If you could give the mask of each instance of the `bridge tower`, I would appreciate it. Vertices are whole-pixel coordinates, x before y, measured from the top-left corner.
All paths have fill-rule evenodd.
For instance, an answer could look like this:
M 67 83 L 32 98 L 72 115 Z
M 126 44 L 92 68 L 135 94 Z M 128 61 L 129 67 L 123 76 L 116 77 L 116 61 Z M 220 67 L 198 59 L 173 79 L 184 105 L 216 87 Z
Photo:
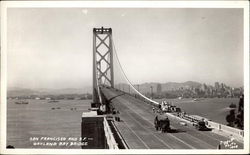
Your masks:
M 101 109 L 99 110 L 105 111 L 105 107 L 100 89 L 100 87 L 104 86 L 108 86 L 114 88 L 114 82 L 113 61 L 113 55 L 112 34 L 112 29 L 110 28 L 106 28 L 100 27 L 102 28 L 94 28 L 93 31 L 93 103 L 94 107 L 97 107 Z

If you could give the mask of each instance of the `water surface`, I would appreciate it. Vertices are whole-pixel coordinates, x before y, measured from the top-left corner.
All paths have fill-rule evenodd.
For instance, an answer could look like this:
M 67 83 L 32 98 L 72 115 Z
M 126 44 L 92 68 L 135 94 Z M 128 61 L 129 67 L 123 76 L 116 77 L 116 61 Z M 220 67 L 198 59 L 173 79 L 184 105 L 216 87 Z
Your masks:
M 27 100 L 30 104 L 15 104 L 16 100 L 8 100 L 7 109 L 7 145 L 12 145 L 16 148 L 76 148 L 80 148 L 76 146 L 67 146 L 69 147 L 61 146 L 41 146 L 43 145 L 35 146 L 33 145 L 33 141 L 30 140 L 30 138 L 35 137 L 63 137 L 67 138 L 72 137 L 81 137 L 81 116 L 83 111 L 87 111 L 90 106 L 91 101 L 87 100 L 61 100 L 58 102 L 54 102 L 50 103 L 46 100 Z

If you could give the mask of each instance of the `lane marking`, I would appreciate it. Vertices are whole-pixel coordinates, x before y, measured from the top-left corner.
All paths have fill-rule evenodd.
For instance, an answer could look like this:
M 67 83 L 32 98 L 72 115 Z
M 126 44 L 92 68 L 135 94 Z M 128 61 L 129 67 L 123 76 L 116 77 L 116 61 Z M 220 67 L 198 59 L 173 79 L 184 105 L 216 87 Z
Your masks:
M 146 143 L 132 130 L 124 120 L 124 124 L 128 127 L 129 131 L 130 129 L 132 133 L 135 134 L 135 135 L 144 145 L 147 149 L 150 149 Z
M 193 149 L 198 149 L 185 142 L 179 138 L 171 134 L 169 134 L 170 136 L 178 140 L 189 147 Z M 148 120 L 144 119 L 143 117 L 138 114 L 136 115 L 138 115 L 143 119 L 151 124 L 154 124 Z M 135 113 L 136 112 L 129 107 L 128 108 Z M 125 100 L 125 102 L 129 102 L 127 101 Z M 123 98 L 123 100 L 124 100 L 124 99 Z
M 217 146 L 210 145 L 210 144 L 206 142 L 201 140 L 202 139 L 197 138 L 190 134 L 187 134 L 191 137 L 189 138 L 192 138 L 200 143 L 203 143 L 203 145 L 207 146 L 213 149 L 217 148 L 215 147 Z M 208 149 L 207 147 L 206 149 Z
M 152 131 L 146 128 L 145 129 L 149 131 L 151 135 L 152 135 L 160 141 L 166 146 L 170 148 L 171 149 L 172 149 L 174 148 L 170 146 L 157 136 L 153 133 L 151 132 Z M 143 129 L 144 127 L 144 126 L 140 124 L 142 123 L 139 122 L 130 115 L 127 113 L 130 118 L 132 118 L 136 123 L 137 121 L 137 125 L 138 123 Z
M 223 139 L 225 139 L 229 138 L 222 135 L 210 133 L 207 133 L 210 135 L 208 135 L 204 133 L 199 133 L 200 136 L 204 136 L 204 138 L 208 138 L 215 141 L 219 143 L 221 141 L 223 141 Z M 138 104 L 135 104 L 128 102 L 127 103 L 139 106 L 139 105 L 142 106 L 144 106 L 140 104 L 142 103 L 138 103 L 137 99 L 125 94 L 125 95 L 120 98 L 126 101 L 128 100 L 124 99 L 124 97 L 128 97 L 129 98 L 133 101 L 137 103 Z M 191 133 L 187 133 L 188 136 L 189 134 L 190 138 L 196 139 L 201 142 L 203 142 L 203 143 L 213 147 L 213 148 L 215 147 L 210 144 L 204 141 L 203 141 L 197 137 L 193 136 Z M 193 129 L 188 127 L 183 127 L 186 129 L 191 131 L 195 131 Z M 221 136 L 221 138 L 224 138 L 221 140 L 219 139 L 214 137 L 215 136 Z M 137 114 L 145 120 L 149 122 L 151 123 L 149 124 L 153 124 L 148 120 L 144 119 L 141 115 Z M 155 115 L 151 113 L 153 112 L 147 112 L 150 114 L 154 116 Z M 174 136 L 173 138 L 176 138 L 180 140 L 181 142 L 182 140 Z M 145 104 L 146 106 L 144 107 L 150 107 L 146 104 Z M 180 126 L 176 123 L 173 123 L 178 126 Z M 144 109 L 149 110 L 148 108 L 144 108 Z M 112 92 L 110 92 L 113 94 L 116 94 Z M 129 108 L 130 110 L 132 109 L 130 108 Z M 130 106 L 125 106 L 128 107 Z M 171 136 L 173 136 L 172 134 Z
M 207 134 L 210 134 L 210 136 L 204 133 L 199 132 L 199 134 L 209 138 L 215 141 L 218 141 L 218 143 L 222 140 L 219 139 L 214 137 L 210 137 L 215 135 L 212 135 L 212 132 Z M 193 131 L 193 130 L 194 129 L 190 128 L 183 126 L 183 128 Z M 178 120 L 178 118 L 170 118 L 173 120 L 180 121 L 182 121 L 180 120 L 182 119 Z M 173 124 L 175 124 L 179 126 L 179 124 L 175 123 Z M 219 136 L 219 134 L 214 134 L 217 136 Z M 224 138 L 227 138 L 223 136 L 221 136 Z M 171 117 L 173 116 L 168 116 Z
M 210 132 L 209 135 L 207 135 L 204 133 L 199 133 L 199 134 L 211 139 L 218 142 L 218 145 L 220 141 L 224 141 L 219 139 L 217 138 L 211 136 L 213 136 Z M 195 130 L 192 129 L 184 126 L 185 129 L 193 131 Z M 129 98 L 133 99 L 136 103 L 136 99 L 133 98 L 129 96 Z M 195 138 L 197 137 L 195 137 L 189 133 L 186 133 L 189 135 Z M 228 138 L 222 135 L 219 136 L 223 136 L 222 137 L 227 139 Z M 149 113 L 154 116 L 154 113 L 153 115 L 150 111 Z
M 196 139 L 194 140 L 199 141 L 204 144 L 213 148 L 215 148 L 217 147 L 210 144 L 205 141 L 203 141 L 200 139 L 194 136 L 190 133 L 186 133 L 190 136 L 190 138 Z M 207 136 L 203 138 L 205 138 L 208 137 L 213 140 L 218 141 L 217 139 L 210 138 L 210 137 L 206 135 Z M 177 126 L 181 126 L 177 123 L 173 123 Z M 200 133 L 200 132 L 196 132 L 202 136 L 203 135 L 205 135 Z M 186 129 L 190 129 L 188 127 L 184 127 Z M 170 118 L 173 120 L 175 119 Z

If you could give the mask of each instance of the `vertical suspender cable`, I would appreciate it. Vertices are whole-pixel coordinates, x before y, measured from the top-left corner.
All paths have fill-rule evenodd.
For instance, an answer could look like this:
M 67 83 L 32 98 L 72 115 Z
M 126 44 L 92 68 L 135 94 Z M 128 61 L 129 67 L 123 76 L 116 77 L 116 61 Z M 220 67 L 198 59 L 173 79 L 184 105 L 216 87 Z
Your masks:
M 132 89 L 142 97 L 148 101 L 158 105 L 159 103 L 153 100 L 148 98 L 142 94 L 138 91 L 136 89 L 131 83 L 127 77 L 123 69 L 118 57 L 116 50 L 115 45 L 113 41 L 113 37 L 112 40 L 114 50 L 114 54 L 116 58 L 121 69 L 122 73 L 125 78 L 127 82 L 132 88 Z

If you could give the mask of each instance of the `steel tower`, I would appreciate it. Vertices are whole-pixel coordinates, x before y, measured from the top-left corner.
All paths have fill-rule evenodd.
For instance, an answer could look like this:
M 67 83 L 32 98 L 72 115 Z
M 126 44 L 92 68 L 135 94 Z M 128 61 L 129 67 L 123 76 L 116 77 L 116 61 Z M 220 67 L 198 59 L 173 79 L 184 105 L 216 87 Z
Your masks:
M 114 88 L 114 82 L 113 61 L 113 55 L 112 34 L 112 29 L 110 28 L 106 28 L 100 27 L 102 28 L 94 28 L 93 31 L 93 103 L 96 107 L 100 107 L 101 110 L 106 111 L 102 109 L 103 102 L 102 95 L 100 89 L 100 87 L 104 86 L 108 86 Z

